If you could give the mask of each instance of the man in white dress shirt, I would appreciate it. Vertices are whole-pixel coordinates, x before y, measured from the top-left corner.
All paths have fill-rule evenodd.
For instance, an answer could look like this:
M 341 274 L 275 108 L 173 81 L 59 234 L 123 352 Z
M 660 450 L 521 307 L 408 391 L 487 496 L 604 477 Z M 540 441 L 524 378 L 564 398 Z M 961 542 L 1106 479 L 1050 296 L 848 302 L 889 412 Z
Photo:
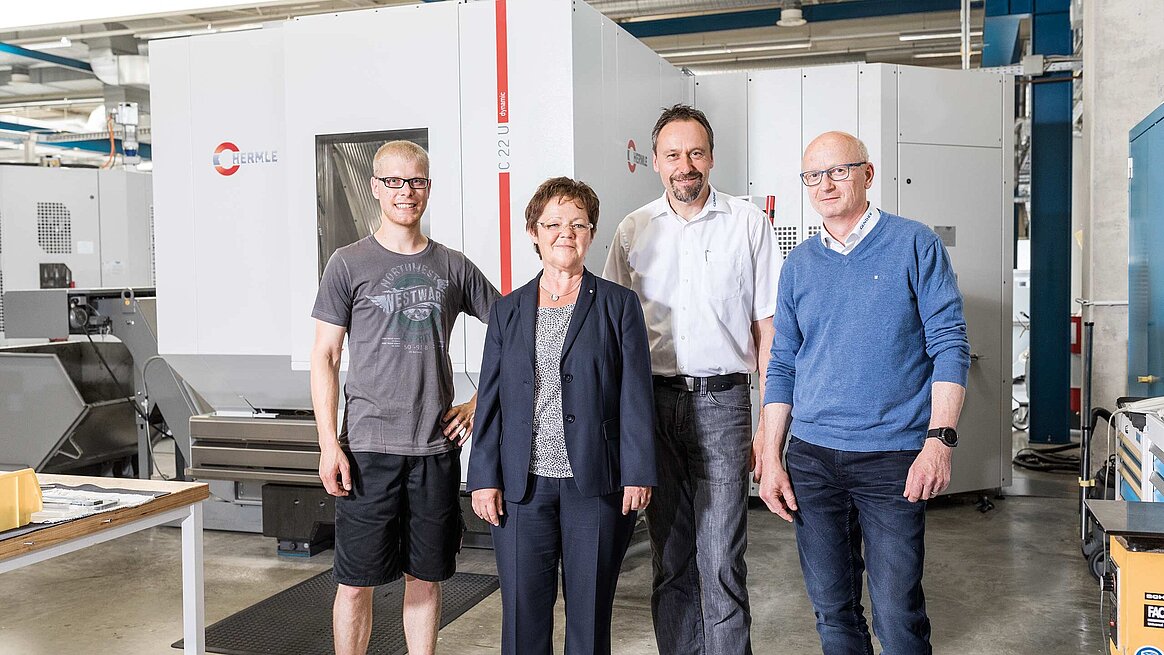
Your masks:
M 663 196 L 627 216 L 617 228 L 603 276 L 636 291 L 643 305 L 650 344 L 655 392 L 658 483 L 647 513 L 653 552 L 652 612 L 659 651 L 668 655 L 704 654 L 750 654 L 750 611 L 746 585 L 747 501 L 752 443 L 749 373 L 766 370 L 773 333 L 772 320 L 780 264 L 768 221 L 757 206 L 719 192 L 710 185 L 714 140 L 712 128 L 703 112 L 682 104 L 663 111 L 652 132 L 653 163 L 665 187 Z

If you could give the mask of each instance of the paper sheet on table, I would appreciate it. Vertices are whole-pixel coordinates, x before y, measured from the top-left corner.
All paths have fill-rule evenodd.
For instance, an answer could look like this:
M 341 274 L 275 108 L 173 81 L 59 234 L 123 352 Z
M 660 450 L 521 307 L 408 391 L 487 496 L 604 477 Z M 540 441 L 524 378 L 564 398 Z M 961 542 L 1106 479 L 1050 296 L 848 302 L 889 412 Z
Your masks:
M 112 492 L 81 491 L 75 489 L 53 488 L 43 490 L 44 502 L 43 510 L 32 514 L 31 520 L 32 524 L 49 524 L 72 520 L 117 509 L 141 505 L 151 500 L 154 496 L 150 494 L 136 494 Z M 85 505 L 93 502 L 105 502 L 100 506 Z

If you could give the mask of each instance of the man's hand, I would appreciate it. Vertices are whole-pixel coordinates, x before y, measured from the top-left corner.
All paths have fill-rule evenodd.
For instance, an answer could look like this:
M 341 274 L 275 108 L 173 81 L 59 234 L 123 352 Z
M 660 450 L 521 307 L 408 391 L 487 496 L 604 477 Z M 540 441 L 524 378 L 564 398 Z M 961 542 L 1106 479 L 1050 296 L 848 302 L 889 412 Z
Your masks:
M 764 429 L 762 424 L 754 436 L 752 442 L 749 468 L 753 471 L 753 481 L 757 483 L 761 482 L 763 471 L 763 455 L 765 446 Z
M 950 482 L 952 450 L 938 439 L 928 439 L 909 470 L 903 495 L 911 502 L 922 500 L 929 500 L 946 489 Z
M 471 400 L 463 404 L 452 406 L 445 414 L 441 420 L 447 423 L 442 433 L 451 441 L 456 442 L 457 446 L 462 446 L 470 437 L 472 433 L 474 416 L 476 404 L 476 396 Z
M 472 506 L 475 514 L 481 519 L 494 526 L 499 526 L 500 517 L 504 515 L 502 491 L 495 488 L 477 489 L 472 492 Z
M 319 476 L 327 492 L 331 495 L 341 497 L 349 495 L 351 488 L 351 481 L 350 464 L 345 453 L 337 442 L 336 445 L 321 449 L 319 468 Z
M 760 479 L 760 496 L 770 510 L 788 522 L 793 522 L 792 512 L 798 509 L 796 500 L 788 474 L 780 462 L 770 463 L 763 470 L 763 475 Z
M 650 487 L 635 486 L 626 486 L 624 489 L 624 495 L 622 511 L 623 515 L 627 515 L 632 511 L 636 511 L 645 509 L 650 501 L 652 491 Z

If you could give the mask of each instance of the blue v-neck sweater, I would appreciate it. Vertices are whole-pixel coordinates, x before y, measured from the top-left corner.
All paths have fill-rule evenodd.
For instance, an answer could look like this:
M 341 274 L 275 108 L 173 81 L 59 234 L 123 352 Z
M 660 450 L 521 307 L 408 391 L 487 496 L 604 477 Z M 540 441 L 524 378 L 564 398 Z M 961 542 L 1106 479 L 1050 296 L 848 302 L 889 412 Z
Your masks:
M 810 238 L 790 252 L 782 266 L 774 321 L 775 333 L 767 375 L 765 403 L 787 403 L 793 406 L 791 434 L 813 444 L 839 450 L 868 452 L 918 449 L 923 445 L 931 411 L 931 383 L 938 380 L 966 385 L 969 353 L 962 299 L 947 252 L 937 235 L 923 224 L 884 212 L 880 220 L 849 255 L 842 255 L 825 247 L 819 238 Z

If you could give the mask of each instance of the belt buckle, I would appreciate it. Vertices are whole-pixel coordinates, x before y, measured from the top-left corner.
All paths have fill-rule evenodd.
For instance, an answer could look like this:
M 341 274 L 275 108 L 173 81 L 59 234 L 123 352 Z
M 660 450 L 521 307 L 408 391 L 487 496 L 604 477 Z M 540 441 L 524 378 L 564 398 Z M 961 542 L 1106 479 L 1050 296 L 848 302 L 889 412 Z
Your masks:
M 698 384 L 698 379 L 694 377 L 690 376 L 683 376 L 683 380 L 685 385 L 686 391 L 692 392 L 696 391 Z

